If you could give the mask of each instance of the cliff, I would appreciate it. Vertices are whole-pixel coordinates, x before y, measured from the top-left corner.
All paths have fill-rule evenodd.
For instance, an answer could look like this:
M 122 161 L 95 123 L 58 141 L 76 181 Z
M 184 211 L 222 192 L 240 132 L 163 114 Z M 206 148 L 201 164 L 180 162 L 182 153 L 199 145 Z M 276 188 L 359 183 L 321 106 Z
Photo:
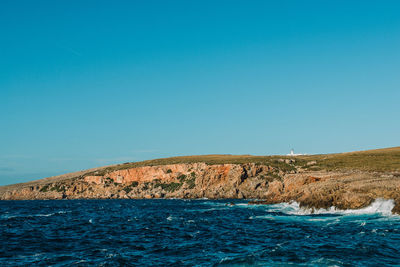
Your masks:
M 240 198 L 264 200 L 260 203 L 277 203 L 295 200 L 304 206 L 316 208 L 325 208 L 333 206 L 343 209 L 354 209 L 367 206 L 377 198 L 394 199 L 396 204 L 394 212 L 400 213 L 400 148 L 338 154 L 292 157 L 272 156 L 266 157 L 218 155 L 169 158 L 135 163 L 129 163 L 110 166 L 49 178 L 27 183 L 0 187 L 0 200 L 42 199 L 73 199 L 90 198 L 94 199 L 115 198 Z

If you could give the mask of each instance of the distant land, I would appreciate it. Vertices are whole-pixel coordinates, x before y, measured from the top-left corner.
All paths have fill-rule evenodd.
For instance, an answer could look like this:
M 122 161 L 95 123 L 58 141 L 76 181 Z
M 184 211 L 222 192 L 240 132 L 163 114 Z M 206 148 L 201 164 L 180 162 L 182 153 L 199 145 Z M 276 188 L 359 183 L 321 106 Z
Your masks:
M 198 198 L 221 199 L 244 199 L 259 200 L 263 203 L 268 204 L 295 201 L 299 202 L 301 206 L 311 208 L 328 208 L 334 206 L 339 209 L 356 209 L 366 207 L 379 198 L 395 200 L 394 213 L 400 213 L 400 147 L 389 148 L 345 153 L 331 154 L 288 156 L 214 155 L 174 157 L 106 166 L 62 175 L 29 182 L 0 187 L 0 200 L 85 199 L 106 199 L 179 198 L 194 199 Z

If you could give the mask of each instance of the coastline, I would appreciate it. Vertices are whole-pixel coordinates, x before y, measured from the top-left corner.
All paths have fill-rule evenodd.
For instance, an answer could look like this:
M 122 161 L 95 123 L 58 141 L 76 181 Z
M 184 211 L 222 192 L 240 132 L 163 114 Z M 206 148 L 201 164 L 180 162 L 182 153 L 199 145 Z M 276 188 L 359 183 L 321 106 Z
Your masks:
M 399 169 L 400 147 L 391 149 L 324 155 L 289 157 L 271 156 L 267 157 L 219 155 L 180 157 L 107 166 L 26 183 L 0 187 L 0 200 L 83 199 L 202 199 L 258 199 L 250 203 L 267 204 L 288 203 L 295 200 L 301 207 L 317 209 L 327 209 L 333 207 L 343 210 L 365 208 L 378 199 L 392 199 L 394 203 L 393 213 L 400 213 L 400 174 Z M 340 162 L 334 169 L 331 163 L 336 161 Z

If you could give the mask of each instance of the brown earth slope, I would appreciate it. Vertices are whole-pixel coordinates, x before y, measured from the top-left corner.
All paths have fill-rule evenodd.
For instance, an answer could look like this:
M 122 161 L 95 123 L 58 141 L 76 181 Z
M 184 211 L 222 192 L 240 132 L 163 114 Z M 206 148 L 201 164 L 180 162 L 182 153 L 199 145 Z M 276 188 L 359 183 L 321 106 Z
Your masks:
M 21 184 L 0 187 L 0 200 L 43 199 L 112 198 L 236 198 L 261 199 L 266 203 L 276 203 L 294 200 L 307 207 L 322 208 L 333 206 L 343 209 L 353 209 L 368 206 L 375 198 L 395 199 L 394 212 L 400 213 L 400 147 L 347 153 L 291 157 L 283 156 L 217 155 L 178 157 L 108 166 L 64 175 Z

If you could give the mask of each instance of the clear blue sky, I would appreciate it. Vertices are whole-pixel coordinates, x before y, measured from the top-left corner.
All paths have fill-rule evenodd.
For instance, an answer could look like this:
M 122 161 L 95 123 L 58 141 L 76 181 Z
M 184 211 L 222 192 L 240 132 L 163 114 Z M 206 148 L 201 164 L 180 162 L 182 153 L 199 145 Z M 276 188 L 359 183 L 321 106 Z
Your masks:
M 34 1 L 2 0 L 0 7 L 0 185 L 24 181 L 107 164 L 179 155 L 224 153 L 265 155 L 288 153 L 291 148 L 304 153 L 326 153 L 359 150 L 400 145 L 400 1 L 136 1 Z

